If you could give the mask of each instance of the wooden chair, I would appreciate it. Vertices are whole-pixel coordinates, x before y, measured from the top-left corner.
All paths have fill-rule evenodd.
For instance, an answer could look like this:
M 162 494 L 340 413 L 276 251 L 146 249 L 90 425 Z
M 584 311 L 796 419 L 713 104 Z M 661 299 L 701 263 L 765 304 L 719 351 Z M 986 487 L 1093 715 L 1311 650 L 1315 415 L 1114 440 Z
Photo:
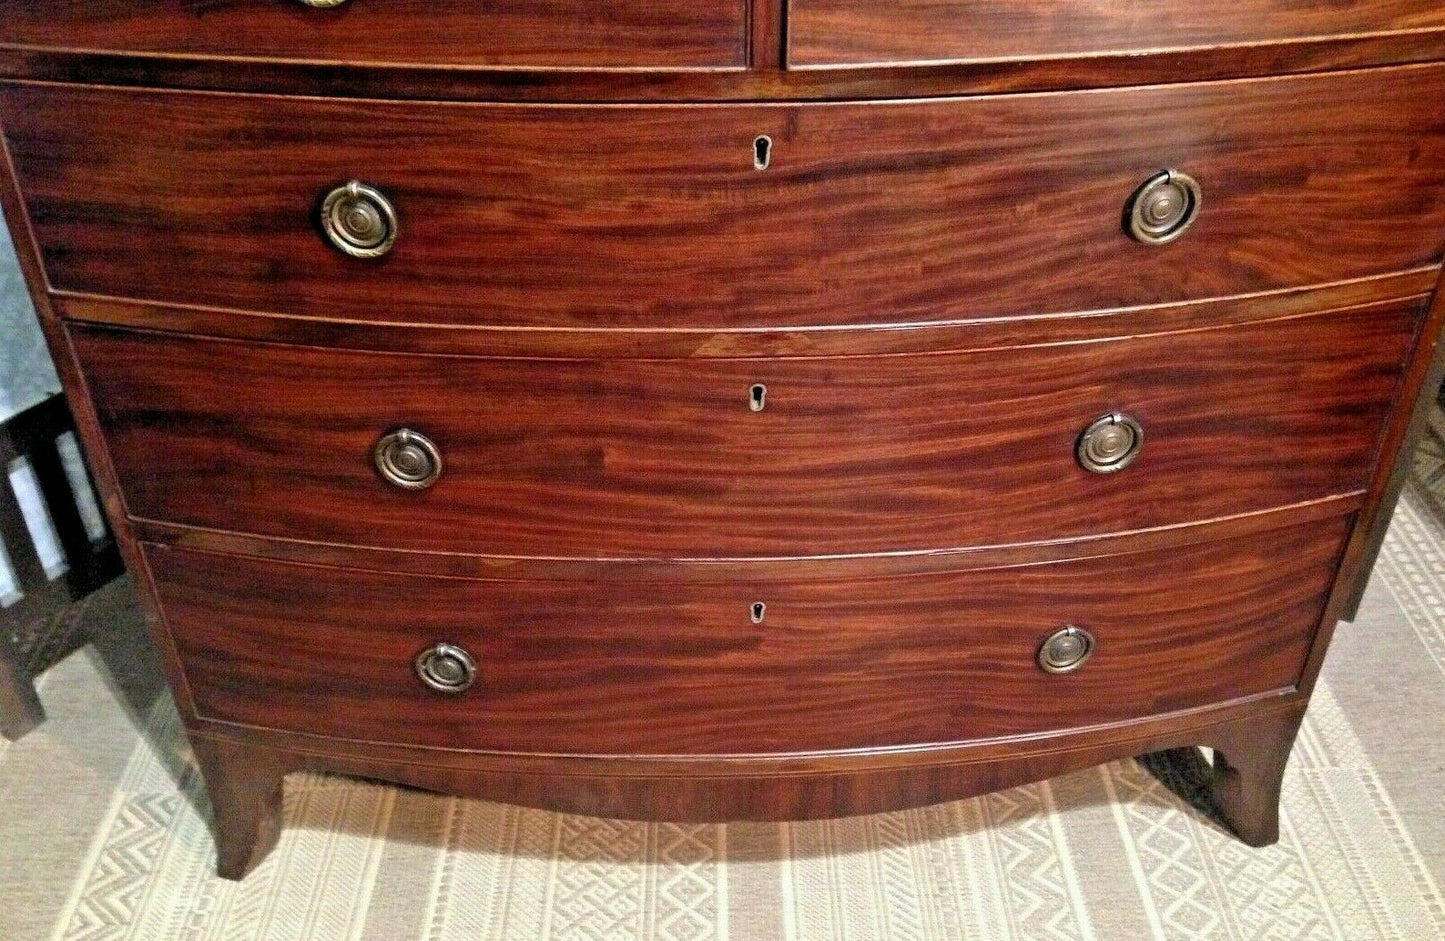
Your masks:
M 107 527 L 103 538 L 93 541 L 84 523 L 56 441 L 75 427 L 63 395 L 56 395 L 0 424 L 0 467 L 6 470 L 0 492 L 0 539 L 23 597 L 0 612 L 0 734 L 12 740 L 28 732 L 45 717 L 30 677 L 25 672 L 17 642 L 22 633 L 53 614 L 64 604 L 78 600 L 118 576 L 124 569 L 113 537 Z M 28 459 L 45 506 L 69 568 L 55 580 L 49 578 L 33 543 L 9 471 L 18 458 Z

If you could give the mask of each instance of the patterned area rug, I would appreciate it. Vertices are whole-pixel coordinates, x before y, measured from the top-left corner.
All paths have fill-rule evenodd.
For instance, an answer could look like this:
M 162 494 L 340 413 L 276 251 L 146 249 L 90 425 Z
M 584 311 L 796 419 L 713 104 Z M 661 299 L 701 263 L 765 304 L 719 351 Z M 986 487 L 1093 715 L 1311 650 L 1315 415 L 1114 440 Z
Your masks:
M 1445 389 L 1441 389 L 1441 403 L 1432 411 L 1427 429 L 1416 451 L 1413 469 L 1415 483 L 1419 491 L 1431 505 L 1437 515 L 1445 519 Z
M 570 941 L 646 939 L 898 939 L 1445 939 L 1445 820 L 1439 800 L 1445 781 L 1445 529 L 1418 492 L 1406 491 L 1358 621 L 1341 628 L 1294 755 L 1285 785 L 1281 842 L 1263 851 L 1245 848 L 1160 783 L 1198 770 L 1196 752 L 1122 762 L 985 797 L 915 811 L 820 823 L 681 826 L 627 823 L 539 812 L 318 776 L 288 778 L 285 832 L 278 850 L 241 885 L 216 880 L 205 797 L 143 634 L 133 596 L 124 581 L 87 608 L 85 629 L 96 642 L 50 669 L 39 682 L 51 719 L 24 741 L 0 748 L 0 939 L 379 939 Z

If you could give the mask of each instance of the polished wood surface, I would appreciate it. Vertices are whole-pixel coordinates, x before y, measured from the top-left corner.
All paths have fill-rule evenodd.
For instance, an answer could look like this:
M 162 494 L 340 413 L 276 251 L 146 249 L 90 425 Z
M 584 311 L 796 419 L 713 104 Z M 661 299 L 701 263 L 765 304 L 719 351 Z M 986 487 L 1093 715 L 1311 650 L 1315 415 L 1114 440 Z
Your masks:
M 1174 0 L 908 0 L 884 3 L 872 0 L 788 0 L 788 64 L 799 68 L 872 63 L 912 63 L 1043 58 L 1240 45 L 1284 44 L 1349 35 L 1445 30 L 1445 9 L 1429 0 L 1337 0 L 1327 3 L 1292 0 L 1214 0 L 1208 3 L 1181 3 Z
M 210 556 L 182 550 L 149 548 L 146 556 L 199 713 L 203 718 L 369 741 L 449 748 L 572 754 L 781 754 L 913 746 L 1082 728 L 1289 689 L 1297 682 L 1350 521 L 1342 518 L 1169 552 L 917 577 L 756 585 L 742 582 L 687 591 L 667 582 L 593 582 L 435 579 Z M 413 672 L 416 654 L 439 641 L 461 645 L 477 660 L 480 680 L 465 694 L 441 694 L 428 689 Z M 1034 663 L 1038 645 L 1066 623 L 1085 628 L 1097 638 L 1096 652 L 1076 673 L 1051 676 Z M 766 604 L 761 624 L 753 622 L 754 603 Z
M 1284 765 L 1334 627 L 1368 572 L 1421 389 L 1441 372 L 1439 278 L 1445 219 L 1445 15 L 1419 0 L 1226 0 L 1207 9 L 1158 0 L 1106 4 L 817 0 L 622 0 L 616 4 L 355 0 L 333 12 L 276 2 L 0 2 L 0 202 L 107 507 L 154 614 L 152 626 L 213 801 L 221 874 L 239 879 L 276 843 L 285 773 L 321 770 L 572 812 L 668 819 L 794 819 L 884 811 L 973 795 L 1158 748 L 1215 747 L 1212 799 L 1244 842 L 1273 841 Z M 380 263 L 346 259 L 322 245 L 313 217 L 322 191 L 358 177 L 396 200 L 402 239 Z M 1174 245 L 1146 249 L 1122 235 L 1123 203 L 1145 177 L 1168 166 L 1195 175 L 1205 192 L 1198 224 Z M 420 495 L 387 490 L 369 466 L 374 437 L 404 423 L 436 436 L 449 462 L 440 484 Z M 444 629 L 483 650 L 483 686 L 459 700 L 419 698 L 410 658 Z M 1139 463 L 1112 478 L 1086 476 L 1072 461 L 1078 429 L 1114 408 L 1145 420 Z M 1080 674 L 1046 678 L 1030 659 L 1045 629 L 1083 617 L 1107 642 Z M 756 135 L 773 138 L 771 166 L 752 169 Z M 763 412 L 745 409 L 753 382 L 769 386 Z
M 51 82 L 395 100 L 576 103 L 623 102 L 855 101 L 979 94 L 1051 91 L 1234 79 L 1435 62 L 1445 58 L 1445 29 L 1337 36 L 1279 44 L 1220 46 L 1041 59 L 1004 59 L 921 65 L 908 64 L 785 70 L 778 67 L 782 37 L 776 32 L 753 47 L 750 69 L 581 69 L 391 65 L 383 67 L 352 62 L 318 64 L 249 60 L 242 65 L 229 58 L 84 51 L 0 43 L 0 78 Z M 753 32 L 764 28 L 755 12 Z M 782 0 L 754 0 L 755 6 Z
M 375 322 L 707 329 L 937 321 L 1151 304 L 1308 285 L 1439 263 L 1445 214 L 1445 67 L 1414 67 L 1274 80 L 1050 95 L 864 105 L 570 108 L 329 101 L 12 85 L 0 93 L 0 116 L 53 288 L 68 291 Z M 344 256 L 323 244 L 313 222 L 321 193 L 355 177 L 391 195 L 401 220 L 393 253 L 372 263 Z M 1195 228 L 1168 246 L 1142 246 L 1126 238 L 1119 223 L 1125 203 L 1141 181 L 1166 166 L 1188 171 L 1204 186 L 1203 208 Z M 753 169 L 753 139 L 763 133 L 775 140 L 770 169 Z
M 297 0 L 224 0 L 204 3 L 169 0 L 3 0 L 0 4 L 0 44 L 106 53 L 145 53 L 307 63 L 429 64 L 442 66 L 572 68 L 738 68 L 746 64 L 748 1 L 742 0 L 609 0 L 605 3 L 572 0 L 353 0 L 333 9 L 314 9 Z
M 221 341 L 83 327 L 71 330 L 134 517 L 250 533 L 404 549 L 545 557 L 782 557 L 911 551 L 1058 539 L 1163 526 L 1357 491 L 1363 487 L 1423 306 L 1408 301 L 1233 327 L 1132 339 L 936 355 L 759 360 L 545 360 L 419 357 Z M 382 435 L 404 425 L 432 438 L 443 453 L 444 473 L 434 488 L 417 494 L 387 485 L 372 467 L 371 448 Z M 1120 474 L 1091 475 L 1076 464 L 1075 440 L 1094 419 L 1118 409 L 1134 416 L 1146 429 L 1142 456 Z M 759 382 L 768 389 L 763 412 L 750 411 L 749 392 Z
M 376 351 L 539 358 L 702 359 L 843 356 L 977 350 L 1148 335 L 1261 321 L 1386 301 L 1427 302 L 1442 272 L 1438 264 L 1399 272 L 1300 288 L 1287 288 L 1209 300 L 1133 306 L 1092 312 L 1084 316 L 1042 314 L 957 320 L 927 325 L 878 324 L 842 329 L 822 327 L 798 329 L 761 327 L 726 331 L 670 328 L 612 329 L 387 324 L 383 330 L 364 322 L 77 295 L 56 296 L 50 302 L 61 319 L 116 326 L 302 345 Z
M 209 789 L 216 816 L 220 874 L 227 878 L 242 878 L 274 844 L 281 813 L 277 796 L 287 772 L 308 771 L 347 774 L 460 795 L 610 818 L 707 821 L 800 820 L 891 811 L 980 795 L 1148 752 L 1204 743 L 1244 769 L 1236 776 L 1217 772 L 1220 818 L 1250 845 L 1266 845 L 1277 826 L 1277 807 L 1255 799 L 1255 793 L 1279 795 L 1269 771 L 1280 766 L 1281 744 L 1290 740 L 1303 714 L 1303 698 L 1280 697 L 1193 716 L 1176 716 L 1165 722 L 1145 722 L 1083 745 L 1052 742 L 1021 741 L 991 758 L 934 763 L 914 758 L 909 766 L 871 768 L 858 761 L 823 764 L 786 774 L 725 766 L 669 774 L 619 773 L 600 767 L 601 762 L 569 762 L 564 769 L 533 773 L 489 767 L 478 769 L 412 763 L 396 750 L 374 745 L 347 751 L 334 742 L 324 754 L 313 744 L 276 735 L 203 727 L 190 733 L 210 778 L 221 783 Z
M 1165 551 L 1216 539 L 1252 536 L 1294 522 L 1323 521 L 1358 511 L 1367 495 L 1359 492 L 1263 510 L 1165 527 L 1073 540 L 968 547 L 930 552 L 771 559 L 658 559 L 532 558 L 474 554 L 423 552 L 251 535 L 143 520 L 128 521 L 137 538 L 147 543 L 224 555 L 235 555 L 324 566 L 365 568 L 402 574 L 480 579 L 650 580 L 690 586 L 738 582 L 785 584 L 803 580 L 839 580 L 962 571 L 1068 560 L 1085 556 Z

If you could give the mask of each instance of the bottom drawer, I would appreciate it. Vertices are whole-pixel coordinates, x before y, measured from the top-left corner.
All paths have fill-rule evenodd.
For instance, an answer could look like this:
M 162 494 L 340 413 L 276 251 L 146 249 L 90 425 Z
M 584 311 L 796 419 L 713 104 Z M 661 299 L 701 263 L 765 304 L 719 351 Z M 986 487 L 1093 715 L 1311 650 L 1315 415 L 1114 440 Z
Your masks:
M 1205 705 L 1292 686 L 1300 673 L 1333 577 L 1349 520 L 1341 519 L 1174 549 L 1034 565 L 853 580 L 765 581 L 707 584 L 655 581 L 468 580 L 327 568 L 150 546 L 145 551 L 199 716 L 206 718 L 349 739 L 453 748 L 542 753 L 670 755 L 788 753 L 964 741 L 1070 729 Z M 476 683 L 461 693 L 436 692 L 419 679 L 417 656 L 441 641 L 462 647 L 476 663 Z M 1067 624 L 1086 630 L 1096 640 L 1090 658 L 1075 672 L 1047 673 L 1036 660 L 1043 639 Z M 443 678 L 454 661 L 434 662 Z

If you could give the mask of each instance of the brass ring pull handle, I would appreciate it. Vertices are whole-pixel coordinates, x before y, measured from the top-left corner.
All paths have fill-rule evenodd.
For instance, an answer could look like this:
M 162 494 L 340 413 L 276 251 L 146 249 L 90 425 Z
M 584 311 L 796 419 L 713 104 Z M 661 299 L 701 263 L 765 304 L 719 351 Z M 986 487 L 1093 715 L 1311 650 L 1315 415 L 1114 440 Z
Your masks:
M 1140 423 L 1129 415 L 1115 412 L 1093 421 L 1080 435 L 1076 445 L 1076 459 L 1085 470 L 1098 474 L 1106 474 L 1121 471 L 1134 461 L 1141 449 L 1144 433 Z
M 331 190 L 324 198 L 320 210 L 321 227 L 329 243 L 342 252 L 355 258 L 375 258 L 386 254 L 393 246 L 397 233 L 397 220 L 393 206 L 384 194 L 372 186 L 354 180 Z
M 1130 237 L 1141 243 L 1155 245 L 1169 243 L 1181 235 L 1195 222 L 1202 199 L 1201 187 L 1191 176 L 1175 170 L 1165 170 L 1148 179 L 1135 191 L 1128 204 L 1125 215 L 1125 230 Z
M 1067 625 L 1044 638 L 1035 657 L 1041 669 L 1050 674 L 1062 674 L 1076 671 L 1090 658 L 1095 646 L 1095 639 L 1088 631 L 1073 625 Z
M 415 669 L 418 676 L 429 688 L 442 693 L 457 694 L 465 691 L 475 684 L 477 673 L 475 661 L 465 649 L 449 643 L 438 643 L 421 652 L 415 660 Z
M 331 8 L 341 6 L 349 0 L 298 0 L 301 4 L 314 8 Z
M 423 490 L 433 485 L 442 473 L 443 465 L 441 454 L 436 445 L 423 434 L 403 428 L 380 437 L 373 450 L 373 458 L 377 469 L 387 482 L 402 489 Z

